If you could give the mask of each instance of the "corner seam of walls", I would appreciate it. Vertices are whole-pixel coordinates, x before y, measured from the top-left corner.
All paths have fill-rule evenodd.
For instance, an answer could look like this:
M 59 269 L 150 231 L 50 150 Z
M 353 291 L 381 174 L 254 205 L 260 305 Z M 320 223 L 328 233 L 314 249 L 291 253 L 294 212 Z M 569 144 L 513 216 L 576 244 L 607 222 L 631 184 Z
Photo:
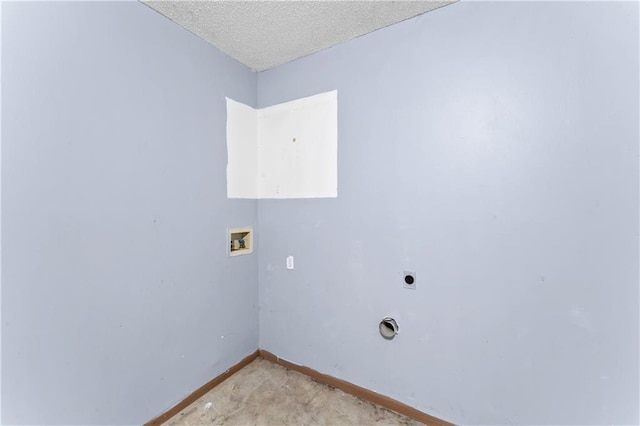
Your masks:
M 259 350 L 261 345 L 260 323 L 261 309 L 260 297 L 261 293 L 260 274 L 260 270 L 261 266 L 260 261 L 260 255 L 262 243 L 262 230 L 260 220 L 260 214 L 261 200 L 256 198 L 255 217 L 255 225 L 256 231 L 255 235 L 257 236 L 254 252 L 255 253 L 256 283 L 256 309 L 257 313 L 256 318 L 256 334 L 257 340 L 256 345 L 256 349 Z M 257 109 L 259 106 L 259 71 L 252 70 L 254 78 L 255 95 L 253 108 Z
M 2 160 L 2 131 L 1 133 L 2 125 L 2 102 L 0 102 L 0 312 L 3 310 L 1 309 L 2 303 L 2 243 L 1 245 L 2 237 Z M 2 356 L 2 328 L 0 325 L 0 424 L 2 424 Z M 0 30 L 0 82 L 2 82 L 2 53 L 1 55 L 2 47 L 2 31 Z M 2 24 L 2 0 L 0 0 L 0 29 Z M 0 101 L 2 98 L 2 86 L 0 83 Z M 0 324 L 2 323 L 2 319 L 0 316 Z
M 257 288 L 256 302 L 257 316 L 257 322 L 256 326 L 257 334 L 257 349 L 260 349 L 261 345 L 261 329 L 260 325 L 261 321 L 261 311 L 262 307 L 261 300 L 261 276 L 260 269 L 261 271 L 260 255 L 262 248 L 262 228 L 260 218 L 261 199 L 256 199 L 256 227 L 257 231 L 256 235 L 258 235 L 255 253 L 256 272 L 257 280 L 256 286 Z

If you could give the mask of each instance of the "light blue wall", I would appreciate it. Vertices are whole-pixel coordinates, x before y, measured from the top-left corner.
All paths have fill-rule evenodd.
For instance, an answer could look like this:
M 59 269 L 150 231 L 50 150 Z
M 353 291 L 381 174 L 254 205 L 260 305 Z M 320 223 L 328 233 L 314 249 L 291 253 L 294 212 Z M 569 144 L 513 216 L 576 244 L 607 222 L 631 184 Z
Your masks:
M 390 396 L 442 418 L 459 423 L 578 424 L 638 423 L 638 139 L 638 3 L 517 2 L 468 3 L 464 1 L 259 74 L 257 106 L 262 107 L 334 89 L 339 91 L 339 183 L 337 199 L 260 200 L 259 211 L 262 244 L 260 252 L 260 347 L 288 359 Z M 377 323 L 384 315 L 393 315 L 400 324 L 400 336 L 389 343 L 378 336 Z M 402 289 L 402 270 L 417 272 L 417 291 Z M 285 270 L 286 255 L 295 255 L 296 270 Z
M 226 227 L 256 223 L 256 201 L 226 199 L 225 95 L 254 106 L 256 93 L 256 74 L 139 2 L 3 3 L 2 23 L 2 424 L 140 424 L 159 414 L 257 348 L 257 278 L 256 255 L 227 259 L 225 239 Z
M 638 3 L 458 3 L 263 73 L 256 75 L 162 16 L 136 3 L 3 3 L 2 15 L 2 420 L 6 424 L 126 424 L 146 422 L 258 347 L 257 296 L 260 281 L 260 346 L 284 358 L 380 392 L 445 419 L 461 423 L 525 423 L 529 424 L 638 423 L 638 138 Z M 339 97 L 339 196 L 335 200 L 226 200 L 225 96 L 260 107 L 335 89 Z M 259 254 L 230 259 L 225 256 L 224 229 L 259 222 Z M 400 336 L 390 343 L 379 338 L 376 323 L 387 314 L 400 323 Z M 402 289 L 402 270 L 416 271 L 418 291 Z M 295 255 L 295 271 L 285 270 L 286 255 Z

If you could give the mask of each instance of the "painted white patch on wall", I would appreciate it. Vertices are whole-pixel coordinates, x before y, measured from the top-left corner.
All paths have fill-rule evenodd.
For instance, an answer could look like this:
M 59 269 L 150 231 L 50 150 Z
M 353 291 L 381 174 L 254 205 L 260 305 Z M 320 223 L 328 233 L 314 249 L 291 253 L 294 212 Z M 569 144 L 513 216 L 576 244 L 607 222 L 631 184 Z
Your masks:
M 326 198 L 337 197 L 337 90 L 257 110 L 227 98 L 227 142 L 228 150 L 227 185 L 229 198 Z M 253 173 L 245 168 L 254 163 Z M 244 157 L 251 158 L 251 162 L 244 161 Z M 248 155 L 253 148 L 253 156 Z
M 227 167 L 227 198 L 256 198 L 258 191 L 258 158 L 257 111 L 253 108 L 226 97 L 227 105 L 227 121 L 226 125 L 228 162 Z
M 333 91 L 265 108 L 258 111 L 258 153 L 259 165 L 258 192 L 260 198 L 316 198 L 337 197 L 337 92 Z

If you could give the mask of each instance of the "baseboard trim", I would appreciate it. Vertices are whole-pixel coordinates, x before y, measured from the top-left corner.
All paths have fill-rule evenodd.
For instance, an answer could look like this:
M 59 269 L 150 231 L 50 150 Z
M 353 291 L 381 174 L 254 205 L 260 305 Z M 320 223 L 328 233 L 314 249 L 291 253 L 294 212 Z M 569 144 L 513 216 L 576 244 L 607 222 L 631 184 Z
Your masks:
M 391 398 L 351 383 L 319 372 L 308 367 L 301 366 L 282 359 L 267 351 L 263 350 L 259 350 L 259 356 L 264 359 L 275 363 L 287 368 L 301 373 L 317 381 L 339 389 L 366 401 L 373 403 L 428 425 L 433 426 L 453 426 L 453 424 L 423 412 Z
M 145 424 L 144 426 L 156 426 L 164 423 L 184 409 L 215 387 L 224 381 L 238 371 L 259 357 L 259 352 L 257 349 L 255 352 L 246 357 L 223 373 L 208 382 L 193 392 L 180 402 L 162 414 Z

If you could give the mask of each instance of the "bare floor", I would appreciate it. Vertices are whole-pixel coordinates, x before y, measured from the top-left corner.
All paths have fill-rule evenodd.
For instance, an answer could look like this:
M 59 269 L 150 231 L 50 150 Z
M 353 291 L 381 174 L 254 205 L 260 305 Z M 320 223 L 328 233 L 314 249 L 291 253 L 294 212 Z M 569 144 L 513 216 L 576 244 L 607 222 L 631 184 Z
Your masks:
M 258 358 L 168 421 L 168 425 L 321 425 L 417 425 L 421 424 L 409 418 L 395 413 L 323 384 L 316 382 L 304 375 L 260 358 Z

